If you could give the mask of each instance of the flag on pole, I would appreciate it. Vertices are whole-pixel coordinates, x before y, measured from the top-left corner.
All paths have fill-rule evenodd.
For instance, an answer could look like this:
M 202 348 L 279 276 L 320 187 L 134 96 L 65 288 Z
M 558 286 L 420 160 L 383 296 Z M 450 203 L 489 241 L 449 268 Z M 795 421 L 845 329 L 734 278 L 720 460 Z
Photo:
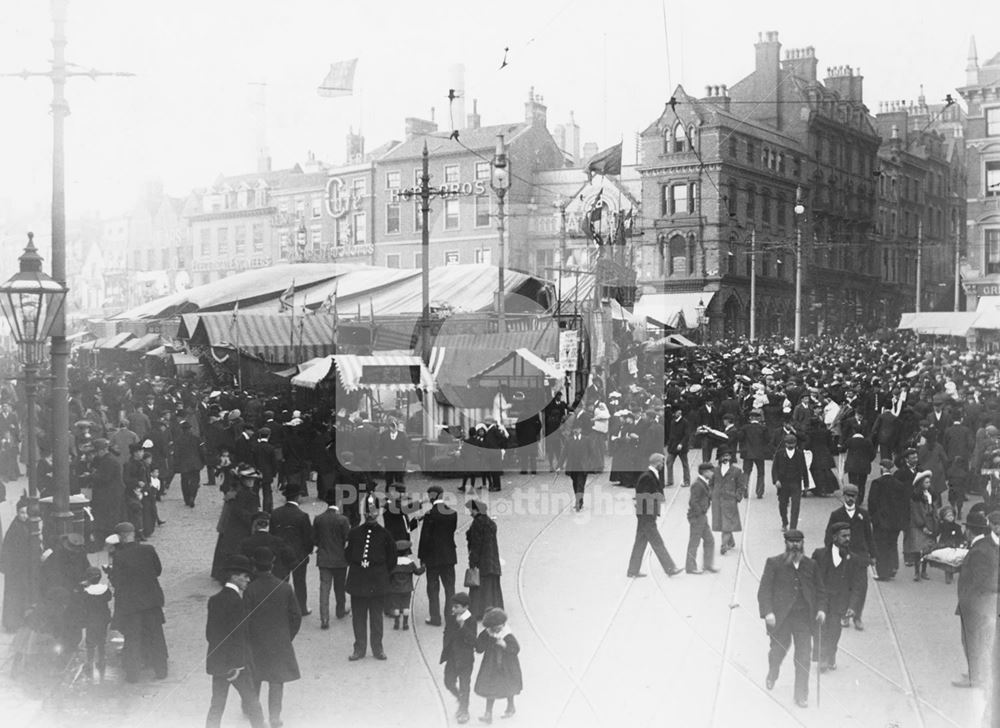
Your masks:
M 329 71 L 317 90 L 318 94 L 323 97 L 337 97 L 353 95 L 354 77 L 358 58 L 332 63 Z
M 290 309 L 294 312 L 293 304 L 294 294 L 294 279 L 290 285 L 279 298 L 279 313 L 282 313 Z
M 321 311 L 327 313 L 336 313 L 337 292 L 339 279 L 334 279 L 334 285 L 324 302 L 320 307 L 316 309 L 315 313 L 319 313 Z
M 622 142 L 619 143 L 609 148 L 599 152 L 588 160 L 586 167 L 587 178 L 591 180 L 594 174 L 600 174 L 604 176 L 621 174 L 622 154 Z

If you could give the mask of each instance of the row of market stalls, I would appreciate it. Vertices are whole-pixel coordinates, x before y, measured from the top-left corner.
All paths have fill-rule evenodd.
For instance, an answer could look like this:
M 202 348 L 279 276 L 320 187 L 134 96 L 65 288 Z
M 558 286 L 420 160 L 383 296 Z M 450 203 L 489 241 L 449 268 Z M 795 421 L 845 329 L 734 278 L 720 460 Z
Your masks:
M 182 376 L 198 374 L 201 366 L 198 358 L 184 351 L 184 347 L 156 333 L 149 333 L 138 336 L 126 330 L 107 337 L 98 338 L 80 337 L 71 343 L 73 350 L 84 363 L 95 368 L 141 371 L 150 376 L 165 375 Z
M 989 296 L 980 298 L 975 311 L 961 312 L 927 312 L 903 313 L 898 330 L 908 330 L 920 335 L 956 338 L 964 339 L 971 350 L 995 350 L 1000 348 L 1000 296 Z

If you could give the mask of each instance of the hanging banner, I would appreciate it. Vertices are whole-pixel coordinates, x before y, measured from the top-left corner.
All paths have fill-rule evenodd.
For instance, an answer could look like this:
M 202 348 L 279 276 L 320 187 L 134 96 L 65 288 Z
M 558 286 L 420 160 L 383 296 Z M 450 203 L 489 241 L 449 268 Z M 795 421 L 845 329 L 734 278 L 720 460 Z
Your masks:
M 559 367 L 564 371 L 576 371 L 579 343 L 579 338 L 578 331 L 574 330 L 560 331 L 559 340 Z

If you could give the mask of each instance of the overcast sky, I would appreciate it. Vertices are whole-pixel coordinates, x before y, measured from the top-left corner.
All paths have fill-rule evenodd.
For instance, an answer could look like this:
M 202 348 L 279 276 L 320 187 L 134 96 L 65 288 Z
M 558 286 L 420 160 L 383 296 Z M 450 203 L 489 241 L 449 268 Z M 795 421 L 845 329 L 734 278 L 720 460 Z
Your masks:
M 466 64 L 467 113 L 476 97 L 484 125 L 521 120 L 529 86 L 545 97 L 551 129 L 574 111 L 584 139 L 604 145 L 626 139 L 626 162 L 633 160 L 634 134 L 657 118 L 672 87 L 679 83 L 700 96 L 706 84 L 733 84 L 752 70 L 757 31 L 777 30 L 784 49 L 814 45 L 822 77 L 829 66 L 848 64 L 864 73 L 865 101 L 874 112 L 882 99 L 916 99 L 921 83 L 930 102 L 964 84 L 969 36 L 975 32 L 981 63 L 1000 51 L 1000 28 L 996 0 L 968 0 L 953 7 L 921 0 L 906 3 L 848 0 L 821 4 L 785 1 L 702 3 L 673 0 L 511 0 L 498 3 L 446 0 L 431 2 L 315 0 L 70 0 L 67 59 L 84 67 L 136 73 L 135 78 L 73 79 L 66 91 L 72 113 L 67 122 L 67 209 L 71 216 L 94 210 L 111 217 L 131 206 L 145 178 L 161 177 L 169 194 L 182 195 L 219 175 L 253 171 L 256 162 L 251 83 L 266 83 L 266 137 L 276 169 L 305 159 L 309 150 L 325 161 L 342 161 L 346 128 L 362 124 L 368 150 L 402 134 L 405 116 L 427 117 L 435 106 L 440 126 L 448 128 L 449 65 Z M 0 207 L 19 211 L 48 205 L 51 182 L 50 83 L 44 79 L 0 78 Z M 0 72 L 43 69 L 51 56 L 49 4 L 40 0 L 0 0 Z M 331 62 L 358 56 L 356 97 L 325 99 L 315 93 Z M 509 66 L 499 70 L 507 46 Z

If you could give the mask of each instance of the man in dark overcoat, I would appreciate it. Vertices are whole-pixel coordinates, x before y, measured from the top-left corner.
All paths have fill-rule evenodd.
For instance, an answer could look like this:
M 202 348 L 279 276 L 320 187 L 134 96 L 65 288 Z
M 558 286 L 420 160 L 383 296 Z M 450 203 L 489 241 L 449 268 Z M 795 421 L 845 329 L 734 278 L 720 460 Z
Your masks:
M 457 563 L 457 552 L 454 538 L 457 527 L 457 512 L 443 501 L 443 490 L 440 486 L 432 485 L 426 491 L 431 504 L 430 510 L 421 518 L 421 531 L 417 555 L 419 560 L 426 568 L 426 585 L 429 615 L 425 622 L 433 626 L 441 626 L 440 591 L 443 585 L 446 605 L 455 593 L 455 567 Z
M 275 446 L 270 442 L 271 430 L 267 427 L 262 427 L 257 433 L 251 448 L 253 465 L 261 474 L 261 479 L 257 485 L 260 493 L 262 510 L 269 513 L 273 510 L 273 486 L 279 470 L 279 464 Z
M 878 445 L 880 458 L 892 458 L 897 452 L 901 437 L 901 426 L 898 417 L 893 413 L 891 402 L 887 401 L 883 404 L 882 411 L 873 423 L 871 436 L 873 444 Z
M 679 459 L 682 466 L 682 487 L 688 487 L 691 481 L 688 455 L 693 428 L 684 415 L 683 409 L 678 405 L 673 411 L 672 419 L 668 422 L 667 440 L 666 444 L 667 456 L 665 468 L 666 482 L 666 487 L 673 487 L 673 465 L 675 460 Z M 655 451 L 643 452 L 650 449 L 650 445 L 643 446 L 641 434 L 640 437 L 640 455 L 647 455 Z
M 98 438 L 93 441 L 95 453 L 91 461 L 90 483 L 92 488 L 91 505 L 94 517 L 92 533 L 95 542 L 102 545 L 105 538 L 113 532 L 116 524 L 125 516 L 124 503 L 125 488 L 122 476 L 122 466 L 118 459 L 109 453 L 109 442 L 103 438 Z
M 773 450 L 770 446 L 771 437 L 769 432 L 763 423 L 763 414 L 758 410 L 753 410 L 749 416 L 749 422 L 741 428 L 738 435 L 740 454 L 743 460 L 743 468 L 745 476 L 749 480 L 753 471 L 756 470 L 755 494 L 758 499 L 763 498 L 765 486 L 764 461 L 773 454 Z
M 243 596 L 248 626 L 248 639 L 252 654 L 255 689 L 258 696 L 263 682 L 268 682 L 268 720 L 270 728 L 280 728 L 284 684 L 301 678 L 293 643 L 301 625 L 301 615 L 296 597 L 291 586 L 270 573 L 275 557 L 269 549 L 262 547 L 255 550 L 253 557 L 254 575 Z
M 832 512 L 828 518 L 825 546 L 830 547 L 835 535 L 831 527 L 839 523 L 848 523 L 851 531 L 850 547 L 858 562 L 862 565 L 864 576 L 860 589 L 860 599 L 852 610 L 851 618 L 856 629 L 863 630 L 862 614 L 866 599 L 868 585 L 867 580 L 867 567 L 875 561 L 874 530 L 869 512 L 860 506 L 860 496 L 858 486 L 849 483 L 842 488 L 843 505 Z M 849 626 L 848 619 L 843 617 L 843 627 Z
M 657 527 L 656 521 L 660 513 L 660 507 L 664 490 L 662 471 L 665 462 L 662 453 L 655 453 L 649 456 L 649 466 L 637 479 L 635 487 L 635 505 L 637 521 L 636 533 L 626 575 L 632 579 L 647 576 L 639 570 L 647 545 L 651 546 L 667 576 L 674 576 L 682 570 L 676 566 L 665 546 Z
M 794 434 L 784 434 L 783 445 L 775 452 L 772 467 L 772 481 L 778 492 L 778 505 L 783 529 L 797 529 L 802 491 L 809 477 L 804 455 L 797 438 Z M 791 513 L 789 519 L 789 504 L 791 504 Z
M 316 562 L 320 575 L 320 607 L 321 629 L 329 629 L 329 607 L 331 584 L 334 590 L 337 620 L 343 618 L 349 611 L 346 607 L 345 588 L 348 563 L 346 557 L 347 541 L 351 526 L 348 518 L 341 513 L 336 503 L 337 495 L 335 489 L 328 489 L 325 493 L 327 509 L 313 519 L 313 539 L 316 549 Z
M 380 436 L 377 455 L 385 459 L 385 467 L 386 489 L 387 493 L 393 484 L 404 485 L 404 479 L 410 446 L 408 437 L 405 432 L 401 431 L 396 420 L 389 418 L 387 431 Z
M 365 522 L 350 530 L 346 555 L 349 565 L 346 588 L 351 597 L 352 620 L 355 640 L 353 652 L 349 657 L 350 661 L 360 660 L 366 655 L 370 634 L 373 656 L 379 660 L 387 659 L 382 645 L 385 598 L 390 588 L 390 574 L 396 564 L 396 550 L 394 541 L 388 531 L 377 522 L 381 510 L 374 496 L 369 496 L 364 503 Z
M 300 492 L 294 482 L 287 482 L 285 493 L 285 504 L 272 512 L 270 523 L 270 532 L 283 540 L 291 552 L 294 564 L 291 573 L 292 582 L 302 615 L 307 617 L 311 612 L 308 608 L 306 579 L 309 556 L 313 549 L 312 525 L 307 514 L 302 511 L 298 503 Z
M 827 617 L 819 632 L 819 644 L 814 652 L 818 653 L 819 669 L 823 672 L 836 669 L 836 656 L 843 625 L 853 619 L 859 624 L 858 615 L 863 607 L 867 586 L 867 562 L 854 552 L 852 546 L 852 525 L 844 521 L 832 523 L 827 531 L 828 545 L 813 552 L 812 559 L 817 563 L 827 598 Z
M 572 427 L 572 433 L 565 446 L 565 472 L 570 477 L 575 499 L 575 510 L 580 511 L 583 506 L 584 492 L 588 473 L 593 470 L 594 452 L 594 445 L 590 438 L 583 435 L 582 426 L 577 420 Z
M 704 462 L 698 465 L 698 476 L 692 481 L 687 516 L 689 527 L 689 538 L 686 556 L 685 569 L 688 574 L 696 575 L 705 573 L 697 568 L 697 552 L 700 544 L 703 551 L 703 570 L 712 573 L 719 571 L 713 567 L 715 543 L 708 517 L 712 498 L 711 482 L 714 476 L 715 468 L 711 462 Z
M 967 517 L 966 526 L 970 540 L 969 551 L 963 562 L 958 584 L 958 605 L 955 612 L 960 618 L 962 645 L 968 665 L 968 674 L 952 683 L 957 687 L 982 687 L 990 681 L 990 667 L 996 633 L 998 574 L 1000 567 L 1000 553 L 998 549 L 998 535 L 1000 531 L 1000 512 L 993 511 L 986 519 L 980 512 L 972 511 Z
M 910 514 L 910 496 L 912 492 L 912 486 L 904 483 L 893 475 L 894 463 L 889 458 L 879 462 L 882 475 L 871 483 L 868 499 L 868 509 L 872 523 L 874 552 L 876 567 L 876 578 L 880 581 L 888 581 L 894 577 L 899 568 L 899 550 L 898 543 L 900 533 L 909 526 Z
M 191 422 L 184 420 L 180 424 L 180 431 L 174 443 L 174 462 L 176 471 L 180 473 L 182 494 L 185 505 L 193 509 L 200 484 L 200 473 L 204 463 L 202 455 L 203 445 L 200 439 L 193 434 Z
M 483 439 L 483 455 L 485 459 L 485 471 L 489 479 L 488 491 L 501 491 L 502 456 L 502 450 L 508 446 L 509 437 L 507 431 L 493 417 L 487 417 L 484 422 L 487 426 L 486 433 Z
M 848 482 L 858 487 L 858 503 L 863 503 L 868 476 L 872 468 L 872 463 L 876 455 L 876 449 L 872 442 L 860 432 L 855 432 L 849 437 L 844 446 L 846 454 L 844 465 L 844 470 L 848 477 Z
M 136 543 L 134 525 L 123 521 L 114 528 L 121 542 L 116 549 L 110 579 L 115 592 L 115 612 L 114 621 L 124 638 L 122 661 L 126 682 L 133 683 L 139 681 L 140 671 L 145 664 L 153 667 L 157 679 L 166 679 L 168 670 L 168 653 L 163 631 L 164 615 L 164 597 L 158 578 L 163 570 L 155 547 L 146 543 Z
M 249 584 L 253 570 L 250 560 L 238 553 L 226 557 L 219 570 L 225 575 L 225 584 L 218 593 L 209 598 L 207 608 L 206 638 L 208 642 L 205 671 L 212 676 L 212 697 L 205 728 L 219 728 L 231 684 L 240 696 L 244 713 L 250 720 L 251 728 L 266 728 L 254 682 L 252 654 L 248 640 L 248 628 L 242 594 Z
M 275 557 L 271 572 L 275 577 L 281 580 L 286 580 L 296 562 L 294 554 L 289 546 L 280 538 L 270 533 L 271 513 L 260 511 L 253 515 L 251 522 L 252 534 L 239 543 L 239 552 L 251 559 L 255 550 L 261 547 L 268 548 Z
M 817 563 L 803 554 L 804 535 L 797 528 L 785 531 L 785 553 L 767 558 L 758 591 L 759 614 L 764 619 L 770 641 L 766 687 L 771 691 L 779 675 L 780 667 L 794 639 L 794 656 L 795 678 L 794 698 L 798 707 L 807 707 L 812 635 L 816 625 L 822 626 L 826 618 L 826 597 L 823 583 Z

